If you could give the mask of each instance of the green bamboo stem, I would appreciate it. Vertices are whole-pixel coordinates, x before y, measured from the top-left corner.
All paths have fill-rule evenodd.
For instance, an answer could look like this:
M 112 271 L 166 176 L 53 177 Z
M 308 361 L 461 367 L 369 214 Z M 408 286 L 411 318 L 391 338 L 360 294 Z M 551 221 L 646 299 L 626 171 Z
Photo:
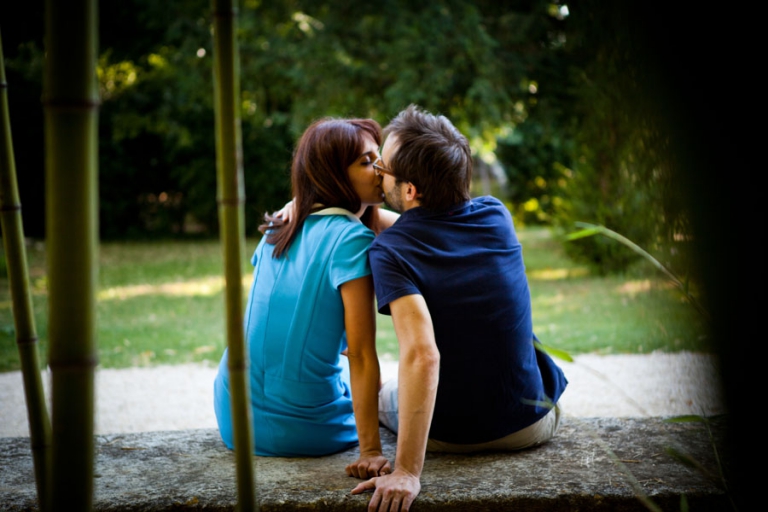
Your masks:
M 52 374 L 52 509 L 83 511 L 92 509 L 94 464 L 94 370 L 97 363 L 95 311 L 98 267 L 97 194 L 97 131 L 99 98 L 96 79 L 97 29 L 97 0 L 73 0 L 69 2 L 46 0 L 45 9 L 46 35 L 46 55 L 43 98 L 45 116 L 46 178 L 46 223 L 49 311 L 49 364 Z
M 0 147 L 0 223 L 2 230 L 12 302 L 17 345 L 19 352 L 28 419 L 39 507 L 44 511 L 49 510 L 48 472 L 50 467 L 50 456 L 51 428 L 41 376 L 38 349 L 38 340 L 34 318 L 28 275 L 28 268 L 20 201 L 18 190 L 12 140 L 2 42 L 0 37 L 0 112 L 2 136 Z
M 220 230 L 225 272 L 226 288 L 225 292 L 228 354 L 228 366 L 230 379 L 238 496 L 238 510 L 249 511 L 257 509 L 253 466 L 253 445 L 248 352 L 244 337 L 243 314 L 243 292 L 241 276 L 241 264 L 244 252 L 244 196 L 239 108 L 239 58 L 236 31 L 237 10 L 231 0 L 211 0 L 214 23 L 214 62 L 215 66 L 214 87 L 216 118 L 217 175 Z

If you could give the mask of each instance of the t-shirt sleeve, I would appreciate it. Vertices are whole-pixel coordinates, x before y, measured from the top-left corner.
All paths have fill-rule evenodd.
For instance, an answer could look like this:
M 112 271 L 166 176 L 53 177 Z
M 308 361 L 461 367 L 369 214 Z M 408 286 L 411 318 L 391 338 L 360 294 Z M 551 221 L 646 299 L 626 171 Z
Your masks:
M 367 254 L 374 237 L 373 232 L 361 224 L 354 224 L 342 237 L 334 250 L 331 258 L 329 275 L 334 288 L 338 288 L 343 283 L 372 274 Z
M 410 276 L 406 267 L 385 244 L 380 244 L 378 239 L 369 252 L 369 259 L 373 275 L 378 311 L 383 314 L 390 314 L 389 303 L 403 296 L 421 293 L 414 281 Z
M 266 241 L 267 236 L 263 236 L 257 245 L 257 248 L 255 249 L 250 261 L 252 266 L 256 266 L 258 262 L 260 254 L 262 258 L 266 257 L 267 253 L 271 258 L 272 249 L 275 247 L 272 245 L 268 245 Z

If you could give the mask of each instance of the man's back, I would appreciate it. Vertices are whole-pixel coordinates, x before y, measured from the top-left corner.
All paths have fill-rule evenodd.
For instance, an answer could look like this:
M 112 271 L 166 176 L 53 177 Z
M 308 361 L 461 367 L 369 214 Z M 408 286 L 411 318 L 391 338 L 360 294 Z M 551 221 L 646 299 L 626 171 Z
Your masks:
M 549 357 L 533 349 L 529 291 L 520 247 L 508 211 L 497 199 L 486 197 L 464 203 L 446 212 L 434 213 L 422 208 L 414 208 L 405 212 L 394 226 L 377 237 L 369 252 L 380 312 L 389 313 L 388 304 L 397 298 L 413 294 L 422 294 L 429 309 L 441 360 L 439 385 L 430 438 L 453 443 L 480 443 L 503 437 L 535 422 L 548 412 L 547 404 L 557 402 L 566 382 L 562 373 Z

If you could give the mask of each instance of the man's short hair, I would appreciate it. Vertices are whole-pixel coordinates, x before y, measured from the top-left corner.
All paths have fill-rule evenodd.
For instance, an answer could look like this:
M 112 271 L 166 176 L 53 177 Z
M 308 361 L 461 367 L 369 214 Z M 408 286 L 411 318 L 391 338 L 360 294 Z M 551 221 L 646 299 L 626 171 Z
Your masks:
M 420 204 L 424 208 L 435 211 L 445 210 L 457 204 L 470 200 L 470 188 L 472 176 L 472 166 L 471 153 L 467 139 L 453 125 L 446 117 L 429 113 L 414 105 L 410 105 L 393 119 L 384 131 L 385 136 L 396 136 L 398 145 L 392 159 L 386 163 L 395 175 L 397 180 L 413 183 L 418 191 Z

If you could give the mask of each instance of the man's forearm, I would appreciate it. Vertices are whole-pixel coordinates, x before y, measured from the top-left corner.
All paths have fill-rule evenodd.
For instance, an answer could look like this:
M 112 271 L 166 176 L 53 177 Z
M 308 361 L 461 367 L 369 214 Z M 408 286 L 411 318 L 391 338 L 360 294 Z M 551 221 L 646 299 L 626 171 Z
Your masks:
M 398 383 L 399 420 L 397 449 L 395 470 L 403 470 L 419 478 L 423 468 L 427 443 L 434 407 L 439 377 L 439 354 L 436 349 L 417 349 L 401 354 Z

